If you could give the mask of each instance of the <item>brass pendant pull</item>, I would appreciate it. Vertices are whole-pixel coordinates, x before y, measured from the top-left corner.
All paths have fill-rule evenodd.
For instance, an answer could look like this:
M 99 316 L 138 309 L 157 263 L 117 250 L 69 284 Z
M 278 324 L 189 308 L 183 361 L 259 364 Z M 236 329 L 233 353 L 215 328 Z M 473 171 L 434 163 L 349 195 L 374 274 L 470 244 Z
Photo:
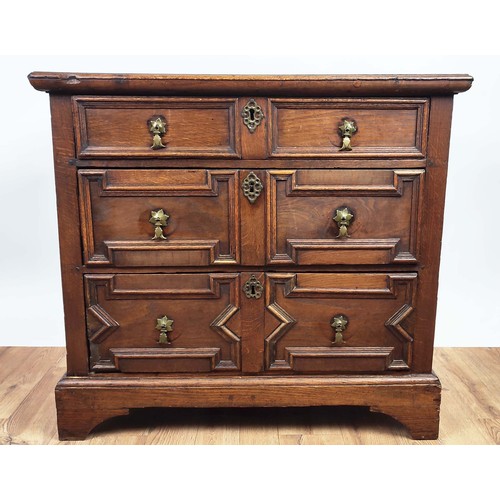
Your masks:
M 331 322 L 331 326 L 334 330 L 335 334 L 335 338 L 331 341 L 333 345 L 339 346 L 345 343 L 342 332 L 347 328 L 349 322 L 347 317 L 343 315 L 337 315 L 332 318 Z
M 357 132 L 357 127 L 354 121 L 344 118 L 339 128 L 342 139 L 342 145 L 339 151 L 352 151 L 351 142 L 351 136 Z
M 166 133 L 167 123 L 160 117 L 149 121 L 149 129 L 153 136 L 153 143 L 151 149 L 155 149 L 167 148 L 162 142 L 161 137 Z
M 155 226 L 153 240 L 161 239 L 166 241 L 166 238 L 163 233 L 163 227 L 167 226 L 168 220 L 171 217 L 166 213 L 165 213 L 163 209 L 160 209 L 151 211 L 151 216 L 149 222 Z
M 263 290 L 263 286 L 260 282 L 255 276 L 256 275 L 251 275 L 250 279 L 243 285 L 243 290 L 247 298 L 252 298 L 259 299 L 262 295 Z
M 350 225 L 351 221 L 354 217 L 354 215 L 347 206 L 342 208 L 336 209 L 335 215 L 333 219 L 337 224 L 339 228 L 339 233 L 337 238 L 345 238 L 350 237 L 348 233 L 348 226 Z
M 263 190 L 263 186 L 262 182 L 258 176 L 254 172 L 250 172 L 243 181 L 242 186 L 244 196 L 248 199 L 251 204 L 253 204 L 259 196 Z
M 252 134 L 264 118 L 264 114 L 261 107 L 257 103 L 254 99 L 250 99 L 247 103 L 243 108 L 241 114 L 244 123 L 247 127 Z
M 166 315 L 160 318 L 157 318 L 157 324 L 155 328 L 160 331 L 158 343 L 161 344 L 170 344 L 171 342 L 168 333 L 173 331 L 173 324 L 174 320 L 169 319 Z

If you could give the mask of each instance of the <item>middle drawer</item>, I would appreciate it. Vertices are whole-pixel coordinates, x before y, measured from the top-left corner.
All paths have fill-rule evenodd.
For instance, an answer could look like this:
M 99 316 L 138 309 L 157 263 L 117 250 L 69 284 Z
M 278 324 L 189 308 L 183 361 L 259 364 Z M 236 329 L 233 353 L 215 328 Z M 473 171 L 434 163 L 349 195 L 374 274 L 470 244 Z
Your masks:
M 239 217 L 238 172 L 222 170 L 210 171 L 202 169 L 190 170 L 135 170 L 110 169 L 106 170 L 79 170 L 80 207 L 85 265 L 92 265 L 145 267 L 152 266 L 206 266 L 214 264 L 240 264 L 240 224 Z
M 415 264 L 418 260 L 418 239 L 420 210 L 423 186 L 424 170 L 378 170 L 345 170 L 341 169 L 305 170 L 272 170 L 268 172 L 268 215 L 267 264 L 302 265 L 358 265 Z
M 80 204 L 85 265 L 124 267 L 189 267 L 219 265 L 360 265 L 414 264 L 418 262 L 418 237 L 424 170 L 361 169 L 283 170 L 256 171 L 247 175 L 237 170 L 113 169 L 79 170 Z M 242 253 L 241 248 L 251 248 L 252 262 Z M 249 197 L 249 176 L 257 186 Z

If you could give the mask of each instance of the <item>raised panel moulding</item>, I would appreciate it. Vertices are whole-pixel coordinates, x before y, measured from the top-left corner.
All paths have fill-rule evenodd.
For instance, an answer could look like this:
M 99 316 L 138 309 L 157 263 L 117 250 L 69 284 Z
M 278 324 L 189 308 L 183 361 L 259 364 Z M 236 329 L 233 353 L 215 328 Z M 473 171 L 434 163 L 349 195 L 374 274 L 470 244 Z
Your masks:
M 273 273 L 267 275 L 266 292 L 266 308 L 279 322 L 278 326 L 265 337 L 265 349 L 266 365 L 269 370 L 294 370 L 293 361 L 297 359 L 295 366 L 301 366 L 301 371 L 352 371 L 361 367 L 358 358 L 366 359 L 362 363 L 365 370 L 369 371 L 408 370 L 412 364 L 413 350 L 413 336 L 401 324 L 414 310 L 417 273 L 372 274 L 344 275 L 337 273 L 330 278 L 339 282 L 336 288 L 322 281 L 320 286 L 311 284 L 301 287 L 300 281 L 308 282 L 308 277 L 322 276 L 314 273 Z M 397 298 L 400 294 L 405 303 L 384 323 L 387 328 L 403 347 L 404 359 L 395 359 L 393 355 L 394 348 L 364 347 L 311 347 L 305 346 L 284 348 L 287 353 L 285 359 L 276 359 L 276 347 L 278 342 L 283 339 L 290 330 L 300 323 L 300 319 L 294 317 L 281 305 L 276 302 L 276 286 L 283 287 L 283 294 L 287 299 L 314 298 L 318 300 L 338 297 L 342 298 L 371 299 L 382 298 L 386 299 Z M 355 285 L 358 276 L 366 285 L 359 288 Z M 343 283 L 343 276 L 347 277 Z M 340 364 L 338 358 L 343 360 Z
M 269 236 L 267 244 L 267 257 L 270 264 L 326 265 L 347 264 L 378 264 L 401 263 L 411 264 L 418 262 L 418 218 L 424 171 L 424 170 L 368 171 L 373 181 L 369 184 L 356 184 L 352 182 L 346 185 L 343 171 L 320 172 L 312 170 L 293 170 L 283 171 L 271 170 L 268 174 L 269 189 L 268 202 L 268 214 Z M 407 224 L 408 240 L 407 246 L 402 244 L 401 239 L 397 234 L 390 238 L 358 238 L 354 237 L 344 238 L 287 238 L 284 242 L 279 240 L 279 202 L 278 183 L 285 183 L 285 198 L 297 196 L 306 198 L 325 197 L 331 198 L 332 208 L 335 204 L 335 197 L 375 197 L 404 197 L 406 188 L 411 200 Z M 363 170 L 349 173 L 359 179 L 363 179 Z M 286 254 L 277 250 L 284 245 L 286 249 Z M 316 174 L 322 178 L 316 180 Z M 344 182 L 337 184 L 337 179 Z
M 122 348 L 111 349 L 112 361 L 116 369 L 121 372 L 162 373 L 203 372 L 213 371 L 220 362 L 220 349 L 216 348 L 166 348 L 152 348 L 154 349 L 138 348 L 134 349 Z
M 178 171 L 167 171 L 155 170 L 155 175 L 142 170 L 131 171 L 119 169 L 113 170 L 83 169 L 78 171 L 80 196 L 81 223 L 85 263 L 93 266 L 144 267 L 147 260 L 148 267 L 157 266 L 199 266 L 234 264 L 240 263 L 240 238 L 238 182 L 238 171 L 203 171 L 199 172 L 194 170 L 181 176 Z M 230 254 L 223 253 L 220 240 L 207 238 L 201 239 L 175 239 L 175 235 L 160 243 L 149 238 L 142 240 L 128 240 L 125 233 L 123 239 L 118 241 L 107 240 L 100 242 L 104 252 L 97 252 L 94 229 L 94 216 L 91 183 L 96 183 L 98 199 L 109 197 L 152 196 L 219 197 L 220 183 L 227 183 L 228 196 L 227 245 Z

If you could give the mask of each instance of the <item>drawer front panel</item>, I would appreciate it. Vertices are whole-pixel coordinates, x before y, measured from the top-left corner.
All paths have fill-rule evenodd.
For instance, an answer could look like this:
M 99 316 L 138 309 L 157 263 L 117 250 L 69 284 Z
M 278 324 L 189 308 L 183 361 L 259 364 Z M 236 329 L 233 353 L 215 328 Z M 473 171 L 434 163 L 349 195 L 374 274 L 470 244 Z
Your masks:
M 84 253 L 84 262 L 88 265 L 139 266 L 204 266 L 214 264 L 235 264 L 240 262 L 239 211 L 237 171 L 182 170 L 117 170 L 79 170 L 80 203 Z M 157 214 L 160 209 L 164 211 L 163 226 L 156 225 L 152 220 L 153 212 Z
M 270 157 L 336 157 L 341 158 L 384 157 L 421 158 L 425 157 L 427 140 L 427 127 L 429 103 L 428 99 L 271 99 L 272 121 L 270 140 Z M 340 127 L 345 119 L 354 122 L 356 129 L 350 140 L 352 150 L 340 150 L 343 143 Z
M 87 332 L 91 355 L 90 363 L 92 371 L 147 372 L 159 373 L 236 371 L 241 370 L 239 302 L 240 279 L 238 274 L 212 274 L 133 274 L 85 275 L 85 282 L 87 313 Z
M 92 97 L 78 96 L 73 99 L 78 158 L 125 157 L 153 157 L 157 158 L 186 157 L 204 157 L 235 158 L 239 157 L 239 147 L 236 118 L 236 100 L 223 98 L 113 97 Z M 152 149 L 154 133 L 150 131 L 151 122 L 159 118 L 164 122 L 165 131 L 160 131 L 161 145 L 157 144 L 156 149 Z
M 325 265 L 345 264 L 349 265 L 366 264 L 417 263 L 419 206 L 423 187 L 424 170 L 291 170 L 287 171 L 269 171 L 268 176 L 268 231 L 267 260 L 269 264 Z M 337 211 L 350 214 L 350 220 L 340 220 Z
M 265 360 L 266 369 L 271 372 L 328 373 L 378 373 L 410 369 L 412 361 L 412 323 L 416 289 L 417 275 L 413 273 L 371 274 L 269 273 L 266 277 Z

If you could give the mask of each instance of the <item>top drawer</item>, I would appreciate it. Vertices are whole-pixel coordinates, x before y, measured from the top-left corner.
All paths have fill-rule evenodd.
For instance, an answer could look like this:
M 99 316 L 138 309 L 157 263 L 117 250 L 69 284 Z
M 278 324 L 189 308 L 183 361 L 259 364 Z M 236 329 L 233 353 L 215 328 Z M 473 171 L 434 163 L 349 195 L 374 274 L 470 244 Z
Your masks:
M 237 100 L 230 98 L 187 98 L 165 97 L 98 97 L 74 96 L 73 103 L 77 149 L 77 157 L 82 158 L 139 157 L 147 158 L 198 157 L 239 158 L 239 143 L 237 139 L 235 113 Z M 152 129 L 152 121 L 160 120 L 156 135 Z
M 350 158 L 391 157 L 402 158 L 424 158 L 426 152 L 429 99 L 366 99 L 270 99 L 272 125 L 269 136 L 270 140 L 269 148 L 271 157 Z M 355 126 L 344 133 L 340 128 L 346 120 Z M 347 148 L 341 149 L 343 145 L 343 137 L 347 137 Z

